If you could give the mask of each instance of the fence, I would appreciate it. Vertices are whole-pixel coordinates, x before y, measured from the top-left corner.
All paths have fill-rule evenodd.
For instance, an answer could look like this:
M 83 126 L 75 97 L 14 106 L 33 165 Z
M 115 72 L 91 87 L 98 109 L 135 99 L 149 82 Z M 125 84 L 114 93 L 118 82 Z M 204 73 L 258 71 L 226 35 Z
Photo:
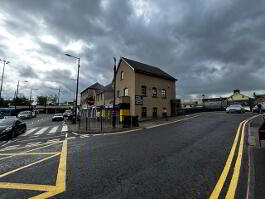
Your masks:
M 112 128 L 113 117 L 100 117 L 94 118 L 83 116 L 82 116 L 79 121 L 78 126 L 79 130 L 84 131 L 103 131 L 103 130 Z M 123 116 L 117 115 L 115 117 L 116 123 L 116 127 L 121 129 L 122 125 Z

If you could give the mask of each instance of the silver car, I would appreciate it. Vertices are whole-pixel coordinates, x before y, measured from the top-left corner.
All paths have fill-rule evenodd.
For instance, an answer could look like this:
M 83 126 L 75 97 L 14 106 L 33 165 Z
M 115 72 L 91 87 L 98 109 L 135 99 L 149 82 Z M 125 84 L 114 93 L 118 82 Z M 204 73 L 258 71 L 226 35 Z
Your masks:
M 30 111 L 23 111 L 18 114 L 18 118 L 23 119 L 31 119 L 32 117 L 32 112 Z
M 245 113 L 245 109 L 240 105 L 231 105 L 227 107 L 226 110 L 227 113 Z

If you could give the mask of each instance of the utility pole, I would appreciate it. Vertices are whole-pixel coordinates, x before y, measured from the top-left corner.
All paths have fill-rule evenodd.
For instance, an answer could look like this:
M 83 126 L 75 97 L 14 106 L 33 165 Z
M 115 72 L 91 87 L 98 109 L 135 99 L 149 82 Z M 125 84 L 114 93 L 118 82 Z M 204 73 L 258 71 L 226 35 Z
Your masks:
M 59 87 L 58 94 L 58 107 L 60 104 L 60 89 Z
M 15 113 L 17 116 L 17 106 L 18 96 L 19 84 L 19 80 L 18 80 L 16 93 L 15 104 Z
M 116 59 L 114 56 L 113 60 L 114 58 L 114 69 L 113 67 L 114 72 L 113 85 L 113 95 L 114 97 L 113 102 L 113 106 L 112 121 L 112 127 L 115 128 L 116 126 L 116 116 L 115 103 L 116 105 L 115 101 L 116 95 L 115 96 L 116 92 Z

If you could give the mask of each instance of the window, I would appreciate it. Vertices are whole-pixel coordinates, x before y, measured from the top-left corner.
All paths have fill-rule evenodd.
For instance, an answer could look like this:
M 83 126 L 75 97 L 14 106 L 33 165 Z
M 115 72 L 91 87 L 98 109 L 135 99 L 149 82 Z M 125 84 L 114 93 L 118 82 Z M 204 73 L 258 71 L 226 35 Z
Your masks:
M 125 88 L 124 91 L 124 96 L 128 96 L 128 88 Z
M 157 117 L 157 107 L 153 107 L 153 111 L 152 115 L 153 117 Z
M 102 100 L 102 92 L 100 95 L 100 99 Z
M 120 92 L 121 91 L 117 90 L 117 97 L 120 97 Z
M 157 97 L 157 88 L 153 87 L 152 90 L 153 91 L 152 94 L 153 97 Z
M 124 78 L 124 73 L 125 72 L 121 71 L 121 80 L 125 79 Z
M 146 86 L 142 86 L 141 88 L 141 92 L 143 96 L 146 96 Z
M 142 107 L 142 116 L 144 119 L 147 115 L 147 108 L 146 107 Z
M 162 89 L 161 92 L 162 98 L 166 98 L 166 89 Z

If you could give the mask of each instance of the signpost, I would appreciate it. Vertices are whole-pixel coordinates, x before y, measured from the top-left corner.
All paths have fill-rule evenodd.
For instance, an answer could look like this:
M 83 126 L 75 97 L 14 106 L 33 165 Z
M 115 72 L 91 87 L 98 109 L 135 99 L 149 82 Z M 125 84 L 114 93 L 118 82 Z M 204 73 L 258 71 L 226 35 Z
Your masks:
M 143 96 L 136 95 L 135 98 L 135 105 L 143 105 Z

